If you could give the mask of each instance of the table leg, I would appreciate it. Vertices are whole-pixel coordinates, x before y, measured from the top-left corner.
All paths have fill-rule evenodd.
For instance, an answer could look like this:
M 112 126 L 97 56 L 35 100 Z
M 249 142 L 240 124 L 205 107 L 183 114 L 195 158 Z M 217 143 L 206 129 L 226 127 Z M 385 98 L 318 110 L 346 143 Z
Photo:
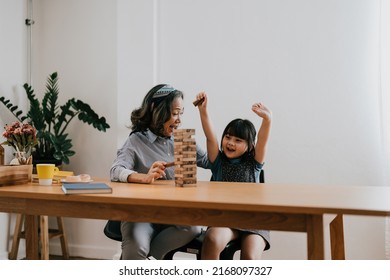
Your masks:
M 49 233 L 48 216 L 39 216 L 40 230 L 41 250 L 41 259 L 44 260 L 49 260 Z
M 38 221 L 37 216 L 31 215 L 26 215 L 25 218 L 25 228 L 26 250 L 26 258 L 32 260 L 38 260 L 39 258 L 39 244 L 38 237 L 39 239 L 38 228 Z
M 67 239 L 65 231 L 64 221 L 62 217 L 57 217 L 57 219 L 58 231 L 62 234 L 60 237 L 61 246 L 63 254 L 63 258 L 65 259 L 69 259 L 69 252 L 67 244 Z
M 16 260 L 17 258 L 19 248 L 20 240 L 22 236 L 22 230 L 23 226 L 25 223 L 25 218 L 24 214 L 17 214 L 16 217 L 15 227 L 12 244 L 11 250 L 9 254 L 9 259 L 12 260 Z
M 324 243 L 323 220 L 323 215 L 307 215 L 306 222 L 307 240 L 308 260 L 320 260 L 324 259 Z
M 343 221 L 343 216 L 339 213 L 333 220 L 330 224 L 330 232 L 331 252 L 331 256 L 333 260 L 345 260 L 345 251 L 344 242 Z

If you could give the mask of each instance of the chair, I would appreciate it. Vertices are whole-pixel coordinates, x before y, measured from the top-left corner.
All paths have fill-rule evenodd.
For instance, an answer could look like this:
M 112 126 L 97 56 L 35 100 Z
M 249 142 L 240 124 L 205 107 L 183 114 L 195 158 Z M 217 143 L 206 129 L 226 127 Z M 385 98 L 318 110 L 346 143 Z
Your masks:
M 200 260 L 201 256 L 201 251 L 203 239 L 204 239 L 205 231 L 203 231 L 200 235 L 185 245 L 179 248 L 173 250 L 166 254 L 164 258 L 166 260 L 172 260 L 174 256 L 177 252 L 182 252 L 186 253 L 195 254 L 197 259 Z M 122 241 L 121 231 L 120 230 L 120 226 L 121 222 L 119 221 L 109 220 L 106 224 L 103 231 L 106 236 L 111 239 L 117 241 Z M 219 257 L 224 260 L 232 260 L 236 251 L 240 250 L 240 240 L 234 240 L 229 242 Z
M 120 226 L 121 228 L 121 221 L 119 221 L 109 220 L 106 224 L 104 228 L 104 233 L 107 237 L 116 241 L 122 241 L 121 231 Z
M 203 241 L 205 234 L 204 230 L 200 235 L 185 245 L 171 251 L 165 255 L 164 260 L 172 260 L 174 256 L 177 252 L 195 254 L 197 259 L 200 260 L 201 256 L 201 250 Z M 111 239 L 118 241 L 122 241 L 120 226 L 121 222 L 119 221 L 109 220 L 106 224 L 103 231 L 106 236 Z M 220 260 L 232 260 L 236 251 L 240 250 L 241 246 L 240 238 L 229 242 L 220 255 Z M 259 183 L 265 183 L 264 174 L 264 170 L 262 169 L 259 176 Z
M 166 260 L 172 260 L 175 254 L 179 252 L 186 253 L 195 254 L 198 261 L 199 260 L 201 259 L 201 250 L 206 231 L 202 231 L 202 233 L 191 241 L 185 245 L 179 248 L 173 250 L 166 254 L 164 258 Z M 241 244 L 240 239 L 236 239 L 229 242 L 221 253 L 220 255 L 220 259 L 223 260 L 232 260 L 236 251 L 240 250 Z
M 52 229 L 48 227 L 48 216 L 39 216 L 39 230 L 41 255 L 41 259 L 45 260 L 49 259 L 49 239 L 56 238 L 56 237 L 60 238 L 62 251 L 64 259 L 69 259 L 69 254 L 67 244 L 66 236 L 64 230 L 64 225 L 62 217 L 57 217 L 57 225 L 58 229 Z M 25 238 L 25 233 L 22 229 L 24 224 L 25 218 L 24 214 L 17 214 L 14 233 L 11 250 L 9 254 L 9 260 L 16 260 L 18 252 L 20 240 L 21 238 Z
M 178 252 L 189 253 L 196 254 L 198 261 L 201 257 L 201 250 L 205 232 L 202 232 L 200 236 L 192 240 L 192 241 L 181 247 L 173 250 L 168 253 L 165 257 L 166 260 L 173 259 L 173 256 Z M 221 253 L 219 258 L 222 260 L 232 260 L 236 251 L 241 250 L 241 244 L 240 239 L 236 239 L 229 242 Z M 264 174 L 264 170 L 262 169 L 259 175 L 259 183 L 265 183 Z

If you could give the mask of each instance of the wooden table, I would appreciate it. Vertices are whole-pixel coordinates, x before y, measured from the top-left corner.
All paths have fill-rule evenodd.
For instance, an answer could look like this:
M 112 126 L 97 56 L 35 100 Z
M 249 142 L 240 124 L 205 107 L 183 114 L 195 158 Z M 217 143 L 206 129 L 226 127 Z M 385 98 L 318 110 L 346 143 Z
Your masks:
M 137 222 L 146 222 L 178 224 L 222 226 L 249 228 L 257 228 L 307 233 L 307 245 L 308 259 L 324 259 L 323 214 L 336 214 L 336 218 L 331 224 L 332 259 L 344 259 L 344 245 L 342 215 L 346 214 L 355 215 L 390 216 L 390 187 L 360 186 L 329 186 L 282 184 L 270 184 L 211 182 L 198 182 L 196 187 L 175 187 L 174 181 L 158 181 L 151 185 L 116 183 L 101 178 L 94 181 L 105 182 L 113 187 L 113 194 L 64 195 L 60 186 L 40 186 L 34 183 L 0 187 L 0 212 L 22 213 L 26 215 L 26 247 L 28 259 L 38 259 L 38 224 L 36 216 L 40 215 L 98 219 L 127 220 Z

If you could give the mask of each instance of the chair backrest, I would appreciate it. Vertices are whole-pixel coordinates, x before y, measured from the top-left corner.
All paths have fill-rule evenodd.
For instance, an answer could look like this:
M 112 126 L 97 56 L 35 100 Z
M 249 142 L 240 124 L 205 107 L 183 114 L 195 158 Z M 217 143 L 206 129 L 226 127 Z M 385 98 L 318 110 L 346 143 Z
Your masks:
M 263 171 L 263 168 L 260 172 L 259 177 L 259 182 L 261 183 L 265 183 L 264 169 Z
M 122 241 L 121 228 L 121 222 L 119 221 L 112 220 L 108 220 L 104 228 L 104 234 L 109 238 L 118 241 Z

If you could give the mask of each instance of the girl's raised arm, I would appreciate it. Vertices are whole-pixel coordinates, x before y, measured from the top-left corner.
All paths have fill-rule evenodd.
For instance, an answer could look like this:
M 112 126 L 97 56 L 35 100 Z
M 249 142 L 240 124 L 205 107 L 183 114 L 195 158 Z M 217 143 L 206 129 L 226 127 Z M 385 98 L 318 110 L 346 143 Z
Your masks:
M 209 118 L 207 109 L 208 97 L 206 93 L 205 92 L 201 92 L 196 96 L 196 100 L 202 100 L 203 98 L 203 101 L 197 105 L 197 106 L 199 110 L 202 127 L 206 137 L 206 143 L 207 147 L 208 157 L 211 162 L 214 162 L 219 152 L 219 147 L 218 142 L 215 131 L 212 126 L 211 120 Z
M 258 132 L 257 140 L 255 148 L 255 159 L 260 163 L 264 163 L 266 152 L 267 145 L 270 133 L 271 127 L 272 112 L 262 103 L 256 103 L 252 105 L 252 111 L 262 118 L 262 123 L 260 128 Z

